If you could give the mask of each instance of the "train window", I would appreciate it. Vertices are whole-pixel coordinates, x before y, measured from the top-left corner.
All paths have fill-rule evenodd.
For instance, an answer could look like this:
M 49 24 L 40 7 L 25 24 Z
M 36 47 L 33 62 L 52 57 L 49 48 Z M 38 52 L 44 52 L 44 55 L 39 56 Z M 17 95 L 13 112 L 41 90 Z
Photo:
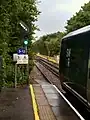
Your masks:
M 74 44 L 70 47 L 72 48 L 67 48 L 66 51 L 65 63 L 64 74 L 66 77 L 70 79 L 70 83 L 73 83 L 71 82 L 79 84 L 81 84 L 79 83 L 84 84 L 85 74 L 85 70 L 86 66 L 85 68 L 86 63 L 85 58 L 85 49 L 81 46 L 82 47 L 74 46 Z
M 71 42 L 71 41 L 67 43 L 65 43 L 65 44 L 62 50 L 63 50 L 63 52 L 61 56 L 61 65 L 60 67 L 65 77 L 69 80 L 68 83 L 69 81 L 72 85 L 72 83 L 79 84 L 81 83 L 82 84 L 86 83 L 84 82 L 85 78 L 85 76 L 86 72 L 85 74 L 86 66 L 86 56 L 85 58 L 86 51 L 82 44 L 80 44 L 75 41 Z
M 71 60 L 71 72 L 72 74 L 71 75 L 72 79 L 78 82 L 79 79 L 81 79 L 84 72 L 84 68 L 82 68 L 84 65 L 84 58 L 85 60 L 84 55 L 84 49 L 82 48 L 74 48 L 72 49 Z

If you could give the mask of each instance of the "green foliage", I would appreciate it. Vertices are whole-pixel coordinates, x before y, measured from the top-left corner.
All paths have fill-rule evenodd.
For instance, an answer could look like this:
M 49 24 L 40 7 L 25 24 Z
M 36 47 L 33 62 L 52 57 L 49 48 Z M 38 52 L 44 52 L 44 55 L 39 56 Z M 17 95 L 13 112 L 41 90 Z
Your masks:
M 25 65 L 19 65 L 17 68 L 17 73 L 20 73 L 18 74 L 17 74 L 17 78 L 18 84 L 24 85 L 22 84 L 27 84 L 28 79 L 27 72 L 27 66 Z
M 39 53 L 44 55 L 53 56 L 59 54 L 60 48 L 61 39 L 64 35 L 64 33 L 60 32 L 56 32 L 58 33 L 54 33 L 43 36 L 37 41 L 34 43 L 33 44 L 33 51 L 37 53 L 39 52 Z
M 23 47 L 23 36 L 24 32 L 20 26 L 19 23 L 21 21 L 25 22 L 26 25 L 30 28 L 29 37 L 30 43 L 29 41 L 28 47 L 32 46 L 31 45 L 31 41 L 33 37 L 34 31 L 35 30 L 37 29 L 34 22 L 37 21 L 37 17 L 39 14 L 40 13 L 37 8 L 36 3 L 38 1 L 34 0 L 0 0 L 0 56 L 4 57 L 3 58 L 3 74 L 2 83 L 7 84 L 9 83 L 12 84 L 14 80 L 14 65 L 12 61 L 12 55 L 17 52 L 17 48 L 22 47 Z
M 67 32 L 70 32 L 78 29 L 85 26 L 90 24 L 90 2 L 81 7 L 80 11 L 77 13 L 76 12 L 76 16 L 75 14 L 72 18 L 69 19 L 71 20 L 67 20 L 67 26 L 65 27 Z

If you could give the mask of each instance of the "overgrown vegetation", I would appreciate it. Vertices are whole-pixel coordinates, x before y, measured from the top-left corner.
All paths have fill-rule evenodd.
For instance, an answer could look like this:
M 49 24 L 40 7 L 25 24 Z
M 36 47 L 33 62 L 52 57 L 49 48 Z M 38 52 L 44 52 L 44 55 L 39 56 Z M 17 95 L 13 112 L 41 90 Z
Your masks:
M 74 16 L 69 19 L 71 20 L 67 20 L 67 26 L 65 26 L 67 33 L 78 29 L 87 25 L 90 25 L 90 2 L 88 3 L 81 7 L 82 8 L 78 11 L 80 12 L 78 12 L 74 15 L 72 15 Z
M 37 53 L 43 54 L 44 55 L 53 56 L 59 54 L 60 50 L 60 43 L 61 39 L 64 35 L 65 34 L 61 32 L 57 32 L 57 33 L 50 34 L 43 36 L 37 41 L 33 44 L 33 50 Z
M 81 7 L 80 11 L 78 12 L 72 17 L 68 20 L 67 21 L 67 25 L 65 26 L 66 30 L 65 32 L 59 32 L 51 34 L 50 34 L 43 36 L 37 41 L 33 44 L 33 50 L 37 53 L 39 52 L 40 54 L 54 56 L 54 55 L 58 55 L 60 51 L 60 45 L 62 37 L 66 34 L 73 31 L 85 26 L 90 24 L 90 2 Z
M 29 40 L 28 48 L 28 52 L 30 55 L 31 40 L 33 40 L 34 29 L 35 31 L 37 28 L 34 23 L 37 19 L 37 17 L 39 14 L 40 13 L 37 8 L 36 3 L 38 1 L 34 0 L 0 0 L 0 56 L 2 56 L 3 60 L 3 66 L 2 73 L 4 74 L 1 74 L 2 78 L 0 82 L 1 86 L 4 82 L 5 85 L 8 85 L 13 84 L 14 80 L 14 65 L 12 59 L 13 53 L 17 53 L 17 49 L 20 47 L 23 47 L 23 38 L 24 32 L 22 28 L 20 27 L 19 22 L 22 21 L 29 27 L 30 31 L 28 36 Z M 32 60 L 32 59 L 33 58 L 29 59 Z

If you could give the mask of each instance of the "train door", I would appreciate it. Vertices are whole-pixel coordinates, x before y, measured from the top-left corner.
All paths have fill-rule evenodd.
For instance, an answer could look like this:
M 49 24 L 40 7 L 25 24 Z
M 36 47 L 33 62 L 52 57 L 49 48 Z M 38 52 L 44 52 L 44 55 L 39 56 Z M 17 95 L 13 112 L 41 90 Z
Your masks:
M 66 82 L 69 82 L 69 73 L 70 65 L 70 61 L 71 49 L 68 41 L 63 41 L 62 45 L 61 46 L 60 62 L 59 67 L 60 72 L 60 76 L 61 84 L 64 85 Z M 63 84 L 63 83 L 64 83 L 64 84 Z
M 65 58 L 65 66 L 63 71 L 65 78 L 63 83 L 65 87 L 66 87 L 76 95 L 77 93 L 77 97 L 81 96 L 79 97 L 84 100 L 86 103 L 87 101 L 86 102 L 87 96 L 86 92 L 87 84 L 87 49 L 84 39 L 80 36 L 75 36 L 77 37 L 73 37 L 64 43 L 66 43 L 65 56 L 64 54 Z

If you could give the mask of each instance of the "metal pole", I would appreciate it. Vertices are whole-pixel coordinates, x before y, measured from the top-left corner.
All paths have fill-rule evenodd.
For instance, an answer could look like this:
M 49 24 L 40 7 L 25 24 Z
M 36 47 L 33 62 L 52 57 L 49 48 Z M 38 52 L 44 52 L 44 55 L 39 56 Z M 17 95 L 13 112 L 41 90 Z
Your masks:
M 27 55 L 27 45 L 25 46 L 26 52 Z
M 29 64 L 27 64 L 27 86 L 29 83 Z
M 29 83 L 29 63 L 26 65 L 27 73 L 27 86 Z M 26 54 L 28 54 L 27 45 L 25 45 Z M 29 62 L 29 58 L 28 61 Z
M 28 59 L 27 70 L 27 86 L 29 83 L 29 57 Z M 26 54 L 28 54 L 27 48 L 27 44 L 26 47 Z
M 17 64 L 15 64 L 15 88 L 17 88 Z

